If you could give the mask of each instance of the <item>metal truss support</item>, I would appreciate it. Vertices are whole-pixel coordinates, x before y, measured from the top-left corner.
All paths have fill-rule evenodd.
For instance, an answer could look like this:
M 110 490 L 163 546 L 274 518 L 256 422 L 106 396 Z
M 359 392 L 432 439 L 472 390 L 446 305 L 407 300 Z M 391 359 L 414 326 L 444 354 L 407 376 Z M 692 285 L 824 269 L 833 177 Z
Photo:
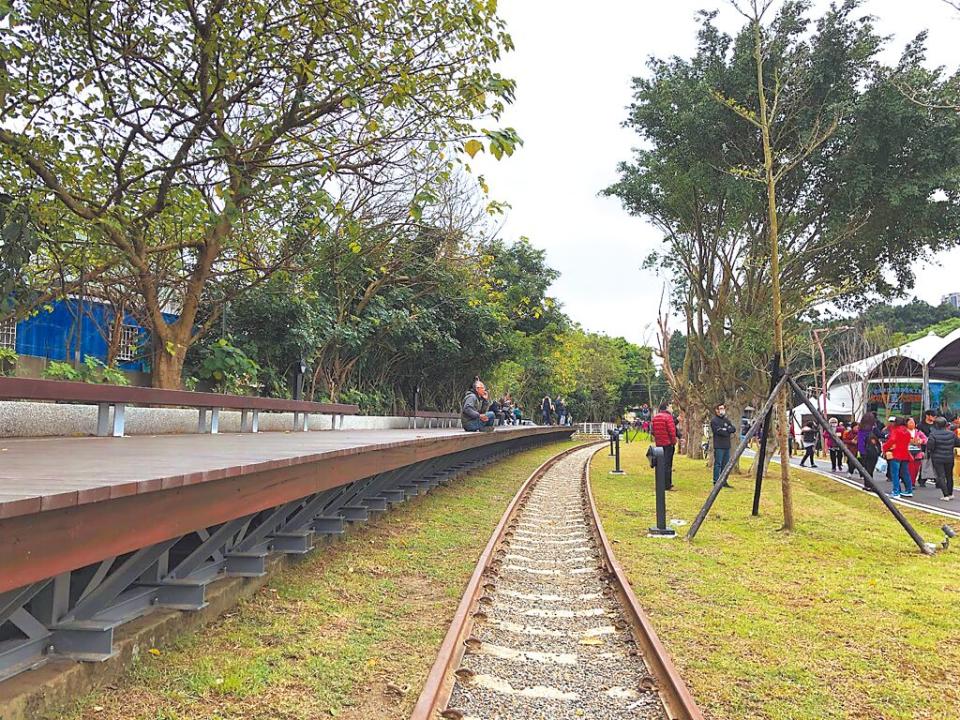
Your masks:
M 377 474 L 262 511 L 228 521 L 69 572 L 26 587 L 0 594 L 0 680 L 44 663 L 51 654 L 89 661 L 101 661 L 113 655 L 114 629 L 159 607 L 195 611 L 205 606 L 206 586 L 225 576 L 262 576 L 271 553 L 302 555 L 313 550 L 318 535 L 333 540 L 345 534 L 348 524 L 360 523 L 395 504 L 453 480 L 469 470 L 544 441 L 539 438 L 519 438 L 514 441 L 462 451 Z M 213 411 L 209 426 L 203 416 L 201 430 L 218 431 L 218 412 Z M 257 431 L 256 415 L 243 419 L 244 431 Z M 305 414 L 297 419 L 302 431 L 308 428 Z

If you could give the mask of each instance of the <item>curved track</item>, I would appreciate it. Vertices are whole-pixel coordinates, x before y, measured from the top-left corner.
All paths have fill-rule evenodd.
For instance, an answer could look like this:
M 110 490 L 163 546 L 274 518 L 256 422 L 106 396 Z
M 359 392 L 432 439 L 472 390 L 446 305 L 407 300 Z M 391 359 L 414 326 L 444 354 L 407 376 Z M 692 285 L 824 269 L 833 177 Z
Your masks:
M 503 720 L 519 718 L 550 720 L 582 719 L 699 720 L 703 718 L 638 604 L 614 557 L 600 524 L 588 483 L 590 458 L 597 449 L 596 445 L 565 451 L 538 468 L 512 500 L 479 561 L 412 716 L 412 720 Z

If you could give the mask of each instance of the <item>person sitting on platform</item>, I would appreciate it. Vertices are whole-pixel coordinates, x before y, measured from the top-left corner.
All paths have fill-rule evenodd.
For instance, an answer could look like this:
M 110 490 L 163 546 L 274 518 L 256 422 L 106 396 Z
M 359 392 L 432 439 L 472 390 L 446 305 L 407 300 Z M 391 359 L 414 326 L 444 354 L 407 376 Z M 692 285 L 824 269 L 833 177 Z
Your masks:
M 477 377 L 471 387 L 464 396 L 461 413 L 461 421 L 463 429 L 468 432 L 490 432 L 494 430 L 494 413 L 489 411 L 487 406 L 488 394 L 483 382 Z

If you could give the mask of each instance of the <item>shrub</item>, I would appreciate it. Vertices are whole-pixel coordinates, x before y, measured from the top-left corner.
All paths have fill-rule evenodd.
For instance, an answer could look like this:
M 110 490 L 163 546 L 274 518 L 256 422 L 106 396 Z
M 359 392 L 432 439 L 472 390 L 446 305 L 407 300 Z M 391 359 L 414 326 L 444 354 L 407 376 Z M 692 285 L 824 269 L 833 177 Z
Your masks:
M 51 361 L 45 369 L 42 376 L 46 379 L 68 381 L 82 381 L 81 373 L 68 362 Z
M 225 339 L 220 339 L 207 349 L 197 373 L 198 378 L 211 381 L 218 390 L 232 394 L 255 394 L 259 387 L 258 376 L 260 369 L 259 365 L 242 351 Z
M 79 370 L 74 368 L 70 362 L 51 361 L 42 374 L 45 379 L 68 381 L 79 381 L 96 384 L 109 384 L 125 386 L 129 385 L 129 381 L 124 373 L 115 367 L 105 365 L 102 361 L 91 356 L 86 356 Z
M 0 347 L 0 376 L 8 376 L 13 374 L 17 367 L 19 355 L 13 349 L 5 347 Z

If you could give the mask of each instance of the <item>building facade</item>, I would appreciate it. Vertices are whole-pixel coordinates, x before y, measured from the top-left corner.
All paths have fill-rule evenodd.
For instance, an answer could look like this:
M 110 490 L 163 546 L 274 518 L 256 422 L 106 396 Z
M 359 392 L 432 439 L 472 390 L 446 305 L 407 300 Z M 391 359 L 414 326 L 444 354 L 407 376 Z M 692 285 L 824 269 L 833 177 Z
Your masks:
M 108 342 L 115 324 L 115 313 L 111 306 L 98 300 L 70 298 L 55 302 L 25 319 L 18 321 L 11 320 L 0 324 L 0 346 L 15 350 L 18 355 L 44 359 L 48 361 L 71 361 L 92 357 L 106 363 L 108 359 Z M 118 329 L 119 334 L 115 365 L 123 370 L 134 372 L 149 372 L 149 334 L 132 315 L 126 312 Z

